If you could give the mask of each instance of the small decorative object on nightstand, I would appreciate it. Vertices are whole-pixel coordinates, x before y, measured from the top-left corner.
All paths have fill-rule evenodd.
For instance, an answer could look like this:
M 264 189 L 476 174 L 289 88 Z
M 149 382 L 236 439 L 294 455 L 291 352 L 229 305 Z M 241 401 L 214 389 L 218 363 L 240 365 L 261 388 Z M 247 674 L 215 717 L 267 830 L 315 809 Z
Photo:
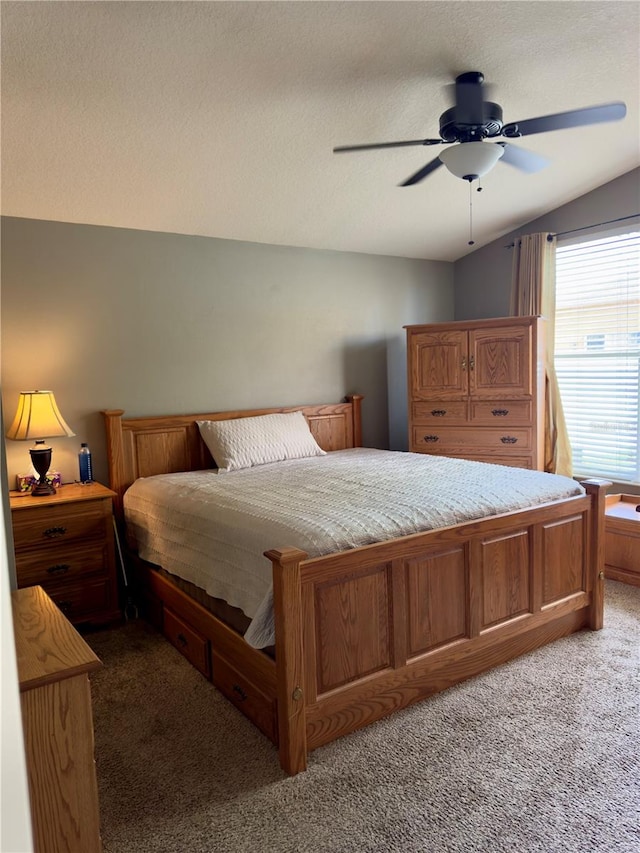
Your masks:
M 26 498 L 18 492 L 11 492 L 10 496 L 18 588 L 40 584 L 72 623 L 104 623 L 117 620 L 121 617 L 118 601 L 118 595 L 112 503 L 115 493 L 101 484 L 95 482 L 90 484 L 64 484 L 51 496 Z

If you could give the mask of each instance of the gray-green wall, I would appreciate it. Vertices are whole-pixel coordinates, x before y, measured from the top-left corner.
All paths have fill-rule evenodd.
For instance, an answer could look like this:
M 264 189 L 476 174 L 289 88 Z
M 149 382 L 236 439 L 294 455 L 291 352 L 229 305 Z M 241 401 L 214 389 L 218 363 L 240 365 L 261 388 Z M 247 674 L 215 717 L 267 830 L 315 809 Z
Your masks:
M 207 238 L 4 217 L 2 221 L 2 392 L 6 420 L 14 415 L 19 390 L 53 389 L 63 415 L 76 433 L 76 438 L 53 439 L 54 466 L 67 482 L 76 478 L 79 441 L 88 441 L 94 456 L 94 476 L 106 483 L 106 465 L 101 408 L 124 408 L 128 415 L 194 413 L 229 409 L 339 401 L 347 392 L 363 393 L 363 440 L 372 446 L 406 449 L 406 374 L 403 324 L 452 320 L 454 311 L 453 264 L 292 248 Z M 29 466 L 26 444 L 7 441 L 9 484 Z
M 640 169 L 636 169 L 543 216 L 536 219 L 494 242 L 466 256 L 455 263 L 455 318 L 460 320 L 508 316 L 510 303 L 512 251 L 506 247 L 521 234 L 549 231 L 555 233 L 576 229 L 640 212 Z M 638 227 L 636 222 L 629 227 Z
M 96 477 L 106 482 L 105 447 L 100 409 L 121 408 L 133 416 L 336 401 L 350 391 L 364 394 L 364 443 L 374 446 L 406 449 L 406 375 L 403 324 L 508 315 L 512 252 L 504 247 L 522 232 L 564 231 L 640 211 L 640 169 L 636 169 L 459 260 L 456 264 L 283 247 L 208 238 L 4 217 L 2 221 L 2 394 L 6 419 L 13 415 L 19 390 L 50 388 L 56 393 L 60 408 L 77 435 L 74 439 L 53 439 L 55 466 L 67 481 L 77 477 L 76 455 L 80 441 L 88 441 L 93 451 Z M 7 441 L 9 483 L 29 465 L 26 445 Z

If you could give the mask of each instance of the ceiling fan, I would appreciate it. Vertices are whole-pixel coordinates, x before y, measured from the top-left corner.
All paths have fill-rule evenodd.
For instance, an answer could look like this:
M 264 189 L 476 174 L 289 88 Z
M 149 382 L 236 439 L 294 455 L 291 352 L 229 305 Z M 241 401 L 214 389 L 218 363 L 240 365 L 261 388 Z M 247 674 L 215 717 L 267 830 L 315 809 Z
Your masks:
M 504 124 L 501 105 L 485 99 L 483 90 L 484 76 L 480 71 L 470 71 L 457 76 L 455 80 L 455 105 L 442 113 L 439 120 L 440 138 L 340 146 L 333 149 L 335 153 L 422 145 L 426 146 L 450 143 L 458 143 L 448 148 L 403 182 L 400 186 L 415 185 L 444 164 L 452 174 L 470 183 L 490 171 L 500 160 L 526 173 L 534 173 L 546 167 L 549 161 L 536 153 L 502 141 L 491 143 L 484 140 L 501 136 L 510 139 L 528 135 L 623 119 L 626 114 L 626 105 L 622 102 L 615 102 Z

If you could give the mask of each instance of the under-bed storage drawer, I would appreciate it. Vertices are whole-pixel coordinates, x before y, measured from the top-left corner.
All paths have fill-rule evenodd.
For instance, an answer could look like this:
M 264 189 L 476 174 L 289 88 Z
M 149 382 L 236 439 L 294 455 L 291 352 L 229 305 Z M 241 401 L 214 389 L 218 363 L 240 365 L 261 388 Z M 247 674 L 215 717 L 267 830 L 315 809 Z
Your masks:
M 187 659 L 195 667 L 208 679 L 211 675 L 209 641 L 176 615 L 170 608 L 165 607 L 163 613 L 163 633 L 167 638 Z
M 250 682 L 226 660 L 214 651 L 212 656 L 213 674 L 213 682 L 220 691 L 260 729 L 276 744 L 278 743 L 276 716 L 276 706 L 275 699 L 271 699 Z

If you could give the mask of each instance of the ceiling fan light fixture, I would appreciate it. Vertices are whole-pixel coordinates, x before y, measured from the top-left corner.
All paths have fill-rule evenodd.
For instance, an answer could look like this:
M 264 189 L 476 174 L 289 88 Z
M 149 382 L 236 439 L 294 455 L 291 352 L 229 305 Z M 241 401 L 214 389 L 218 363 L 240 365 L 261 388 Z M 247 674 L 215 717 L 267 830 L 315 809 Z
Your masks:
M 489 172 L 496 164 L 505 151 L 500 144 L 478 141 L 457 144 L 445 149 L 440 153 L 439 158 L 453 175 L 465 180 L 475 180 Z

